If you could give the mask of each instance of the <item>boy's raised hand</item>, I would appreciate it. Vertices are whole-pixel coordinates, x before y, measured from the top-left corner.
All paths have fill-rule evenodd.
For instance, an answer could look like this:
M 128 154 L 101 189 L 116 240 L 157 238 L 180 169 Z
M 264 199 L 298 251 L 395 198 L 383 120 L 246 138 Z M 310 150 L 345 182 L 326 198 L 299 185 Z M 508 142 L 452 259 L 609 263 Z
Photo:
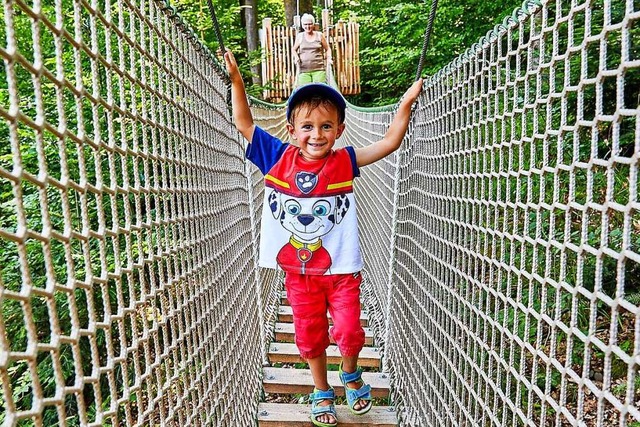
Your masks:
M 421 78 L 413 83 L 407 90 L 401 99 L 401 103 L 404 104 L 412 105 L 415 101 L 419 95 L 422 90 L 423 83 L 423 79 Z
M 242 80 L 237 63 L 233 54 L 230 49 L 226 49 L 226 52 L 224 53 L 224 57 L 226 68 L 229 74 L 229 76 L 232 82 L 238 79 Z
M 243 80 L 236 61 L 231 51 L 227 49 L 224 55 L 225 64 L 228 72 L 231 83 L 231 100 L 234 123 L 236 127 L 240 132 L 248 141 L 252 141 L 253 134 L 255 127 L 245 91 Z

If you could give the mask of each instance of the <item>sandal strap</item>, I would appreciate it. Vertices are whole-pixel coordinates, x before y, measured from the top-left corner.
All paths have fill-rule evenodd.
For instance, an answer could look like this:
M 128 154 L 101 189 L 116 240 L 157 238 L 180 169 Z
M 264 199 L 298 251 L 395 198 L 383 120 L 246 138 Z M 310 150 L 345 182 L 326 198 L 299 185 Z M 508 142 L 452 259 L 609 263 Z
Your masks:
M 311 412 L 311 413 L 314 417 L 317 416 L 324 414 L 329 414 L 334 416 L 335 419 L 336 415 L 336 412 L 334 404 L 324 405 L 326 406 L 316 405 L 312 405 Z
M 345 386 L 345 392 L 347 395 L 349 403 L 354 402 L 358 400 L 371 400 L 371 386 L 368 384 L 364 384 L 361 388 L 357 389 L 352 389 Z
M 362 373 L 362 369 L 359 367 L 357 367 L 356 371 L 351 373 L 347 373 L 343 371 L 340 371 L 340 378 L 343 383 L 344 384 L 361 380 Z
M 334 390 L 331 386 L 329 389 L 324 391 L 322 390 L 314 389 L 314 392 L 310 393 L 309 396 L 310 400 L 314 402 L 318 401 L 327 400 L 325 399 L 334 400 L 335 398 L 335 392 Z

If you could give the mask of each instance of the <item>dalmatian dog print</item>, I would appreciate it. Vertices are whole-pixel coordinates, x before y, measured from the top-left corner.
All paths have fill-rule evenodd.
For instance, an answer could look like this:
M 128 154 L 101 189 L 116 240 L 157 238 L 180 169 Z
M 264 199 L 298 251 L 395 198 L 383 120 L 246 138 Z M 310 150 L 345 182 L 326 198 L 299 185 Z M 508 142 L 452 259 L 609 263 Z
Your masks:
M 291 233 L 290 241 L 281 248 L 276 258 L 278 265 L 286 271 L 302 274 L 312 271 L 316 274 L 323 274 L 329 270 L 332 262 L 330 254 L 322 245 L 321 237 L 327 234 L 342 221 L 349 209 L 350 203 L 348 198 L 344 195 L 322 197 L 298 198 L 290 197 L 273 189 L 267 199 L 273 216 L 285 230 Z M 298 180 L 299 185 L 303 186 L 314 181 L 305 176 Z

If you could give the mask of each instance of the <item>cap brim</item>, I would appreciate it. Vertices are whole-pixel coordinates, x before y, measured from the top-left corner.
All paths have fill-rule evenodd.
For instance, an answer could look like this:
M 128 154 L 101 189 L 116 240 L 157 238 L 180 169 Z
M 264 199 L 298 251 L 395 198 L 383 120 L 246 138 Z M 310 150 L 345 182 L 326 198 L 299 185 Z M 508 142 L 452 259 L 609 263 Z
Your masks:
M 343 117 L 346 106 L 346 102 L 342 95 L 334 88 L 324 83 L 308 83 L 297 88 L 293 91 L 288 100 L 287 107 L 287 120 L 291 119 L 290 118 L 292 108 L 303 100 L 308 99 L 314 96 L 320 96 L 329 99 L 339 107 Z

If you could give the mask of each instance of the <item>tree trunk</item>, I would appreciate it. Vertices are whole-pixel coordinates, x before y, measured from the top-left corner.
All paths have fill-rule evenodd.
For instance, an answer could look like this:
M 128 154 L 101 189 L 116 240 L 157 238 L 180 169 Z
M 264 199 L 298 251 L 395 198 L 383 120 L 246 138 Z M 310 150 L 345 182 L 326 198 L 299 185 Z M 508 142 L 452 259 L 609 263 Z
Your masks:
M 313 13 L 313 0 L 284 0 L 286 23 L 287 26 L 292 26 L 294 21 L 293 18 L 298 12 L 298 3 L 299 5 L 299 14 L 300 16 L 305 13 Z M 320 21 L 319 17 L 315 17 L 316 19 L 316 23 Z
M 258 54 L 260 46 L 259 44 L 257 15 L 257 0 L 240 0 L 240 5 L 243 6 L 243 19 L 246 31 L 246 45 L 251 65 L 252 79 L 253 84 L 262 85 L 261 65 L 260 58 Z

